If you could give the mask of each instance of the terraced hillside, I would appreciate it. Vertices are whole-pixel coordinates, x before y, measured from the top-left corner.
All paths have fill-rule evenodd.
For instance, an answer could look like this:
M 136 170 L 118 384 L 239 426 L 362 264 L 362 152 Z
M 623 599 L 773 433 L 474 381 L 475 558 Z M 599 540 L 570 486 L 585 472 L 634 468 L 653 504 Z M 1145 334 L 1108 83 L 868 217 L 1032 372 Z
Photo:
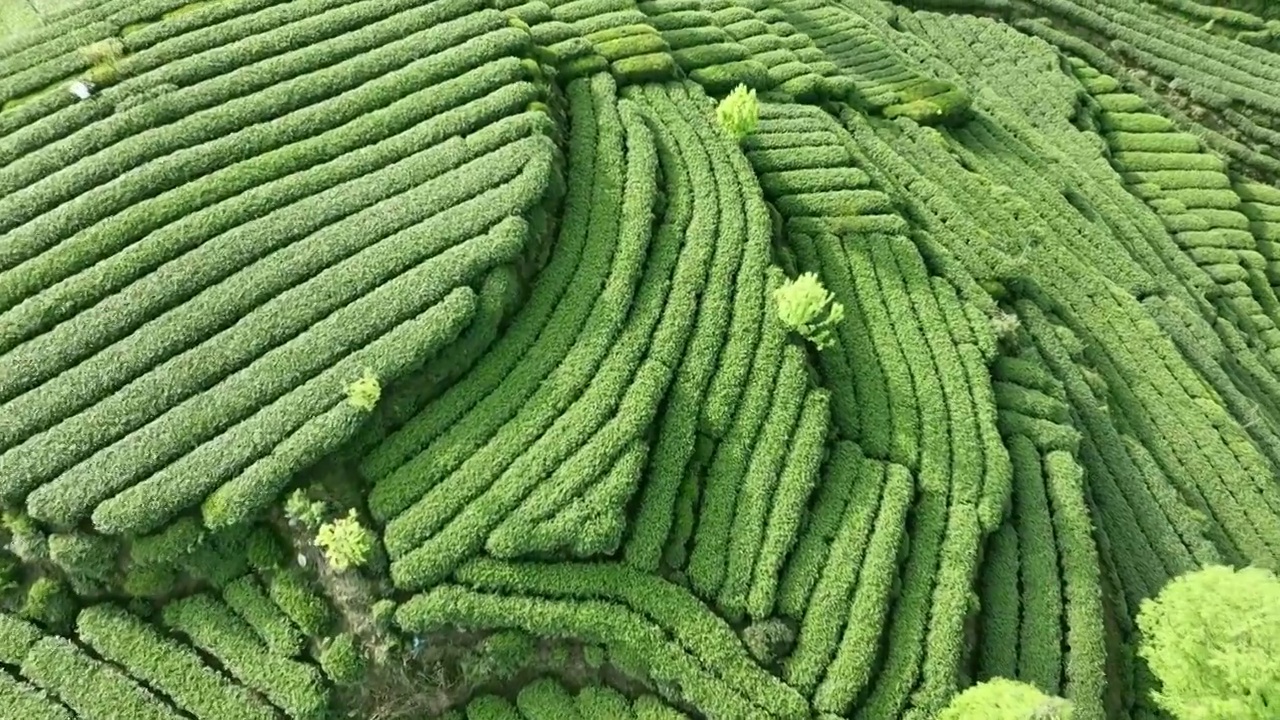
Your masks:
M 969 685 L 1009 677 L 1071 702 L 1075 720 L 1174 718 L 1140 649 L 1139 611 L 1173 579 L 1213 565 L 1280 567 L 1280 12 L 1252 0 L 426 0 L 0 0 L 0 690 L 0 718 L 388 719 L 935 718 Z

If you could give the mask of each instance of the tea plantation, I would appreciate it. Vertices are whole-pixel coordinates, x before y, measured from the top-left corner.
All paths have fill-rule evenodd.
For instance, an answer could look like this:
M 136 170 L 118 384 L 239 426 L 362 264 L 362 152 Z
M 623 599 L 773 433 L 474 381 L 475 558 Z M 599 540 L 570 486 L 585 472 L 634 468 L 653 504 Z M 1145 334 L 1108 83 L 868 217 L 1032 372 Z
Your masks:
M 1263 720 L 1280 718 L 1280 372 L 1280 5 L 1264 0 L 74 0 L 0 1 L 0 720 L 421 720 L 761 719 L 870 720 Z

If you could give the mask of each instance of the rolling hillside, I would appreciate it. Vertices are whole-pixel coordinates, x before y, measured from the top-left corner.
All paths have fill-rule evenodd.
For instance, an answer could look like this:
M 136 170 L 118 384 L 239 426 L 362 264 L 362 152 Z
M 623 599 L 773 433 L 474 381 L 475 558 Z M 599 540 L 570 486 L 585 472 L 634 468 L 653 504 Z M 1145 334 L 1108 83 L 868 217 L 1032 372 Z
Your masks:
M 1011 677 L 1071 702 L 1074 720 L 1179 720 L 1153 698 L 1161 684 L 1139 653 L 1138 612 L 1173 579 L 1215 564 L 1280 570 L 1280 12 L 1258 0 L 134 0 L 0 0 L 0 719 L 658 719 L 935 719 L 965 687 Z

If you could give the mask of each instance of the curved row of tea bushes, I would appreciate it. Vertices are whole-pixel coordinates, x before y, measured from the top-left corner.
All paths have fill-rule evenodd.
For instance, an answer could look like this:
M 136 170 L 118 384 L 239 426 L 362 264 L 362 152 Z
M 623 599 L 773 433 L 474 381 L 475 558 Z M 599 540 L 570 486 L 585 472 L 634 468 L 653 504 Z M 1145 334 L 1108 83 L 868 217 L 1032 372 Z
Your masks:
M 163 610 L 163 622 L 166 627 L 187 637 L 193 645 L 214 658 L 236 679 L 261 694 L 295 720 L 309 720 L 323 717 L 328 707 L 328 690 L 318 669 L 314 665 L 273 655 L 255 634 L 252 628 L 237 617 L 229 607 L 207 594 L 197 594 L 166 604 Z
M 548 118 L 540 109 L 518 112 L 540 96 L 525 64 L 513 57 L 494 59 L 522 47 L 518 29 L 500 29 L 475 40 L 415 65 L 446 81 L 408 98 L 394 73 L 359 88 L 369 99 L 392 104 L 318 136 L 229 168 L 247 181 L 269 179 L 253 168 L 289 173 L 285 158 L 312 168 L 284 183 L 268 183 L 200 212 L 200 178 L 116 216 L 145 218 L 149 203 L 171 201 L 163 212 L 182 219 L 115 253 L 84 236 L 85 261 L 97 263 L 12 308 L 17 342 L 13 359 L 34 372 L 5 375 L 6 393 L 21 422 L 10 427 L 5 458 L 26 457 L 34 445 L 81 436 L 39 464 L 6 467 L 6 494 L 17 498 L 35 489 L 30 506 L 43 521 L 66 526 L 94 511 L 100 530 L 113 533 L 153 530 L 224 483 L 246 473 L 204 509 L 217 526 L 245 519 L 271 499 L 292 473 L 322 456 L 354 432 L 360 418 L 336 401 L 362 365 L 374 365 L 382 381 L 393 381 L 454 340 L 473 317 L 476 302 L 469 289 L 449 292 L 518 257 L 531 246 L 530 227 L 517 219 L 541 204 L 557 171 L 556 150 L 547 138 Z M 277 375 L 272 396 L 236 395 L 233 384 L 253 378 L 254 358 L 283 360 L 295 346 L 311 364 L 292 363 L 293 379 Z M 484 28 L 485 13 L 429 29 L 447 45 Z M 74 313 L 84 292 L 107 299 L 41 335 L 38 323 L 56 322 L 40 306 Z M 112 481 L 85 485 L 78 480 L 105 471 L 101 449 L 118 445 L 110 461 Z M 209 472 L 186 473 L 175 483 L 169 478 L 190 463 L 204 464 Z M 276 397 L 276 404 L 221 436 L 217 435 Z M 152 469 L 160 459 L 180 462 L 149 478 L 143 457 Z M 293 327 L 281 326 L 275 307 L 292 307 Z M 218 355 L 196 350 L 215 337 L 225 349 Z M 307 339 L 327 341 L 326 356 L 307 349 Z M 253 430 L 258 446 L 234 441 L 236 434 Z M 220 394 L 189 395 L 221 379 Z M 276 227 L 275 245 L 262 244 L 262 231 Z M 39 262 L 71 247 L 65 243 L 31 261 Z M 396 326 L 441 301 L 440 306 L 408 324 Z M 341 356 L 378 337 L 385 336 L 356 355 Z M 112 497 L 142 481 L 134 496 Z M 490 17 L 495 27 L 507 25 L 500 13 Z M 496 40 L 510 32 L 515 46 Z M 106 345 L 125 350 L 125 362 Z M 9 273 L 17 280 L 26 263 Z M 408 156 L 423 143 L 438 143 Z M 417 293 L 397 293 L 417 284 Z
M 194 649 L 164 636 L 159 630 L 131 613 L 112 605 L 96 605 L 84 609 L 79 614 L 76 627 L 78 637 L 102 657 L 123 668 L 134 677 L 166 695 L 176 707 L 201 720 L 224 718 L 239 720 L 269 720 L 277 716 L 275 709 L 267 705 L 256 695 L 207 664 Z
M 521 453 L 528 440 L 495 441 L 470 460 L 455 480 L 440 486 L 417 507 L 388 525 L 388 547 L 395 557 L 399 531 L 421 532 L 422 525 L 405 524 L 422 520 L 424 510 L 444 520 L 456 502 L 460 508 L 459 517 L 446 521 L 441 532 L 392 564 L 393 577 L 403 568 L 417 570 L 422 564 L 445 569 L 444 563 L 458 562 L 495 522 L 532 488 L 529 468 L 560 466 L 556 473 L 578 474 L 594 466 L 593 453 L 613 447 L 617 452 L 652 423 L 695 327 L 696 309 L 706 288 L 709 266 L 722 245 L 742 242 L 739 236 L 712 241 L 717 215 L 714 187 L 697 185 L 685 237 L 659 231 L 649 254 L 630 313 L 613 348 L 601 347 L 611 334 L 607 332 L 585 333 L 553 377 L 573 378 L 581 367 L 575 357 L 600 357 L 588 367 L 599 366 L 597 377 L 578 401 L 570 402 L 576 393 L 557 396 L 544 387 L 499 437 L 518 438 L 547 422 L 552 429 Z M 452 498 L 454 482 L 471 482 L 476 470 L 493 465 L 486 457 L 498 452 L 509 455 L 510 467 L 496 477 L 492 487 L 479 501 L 460 507 L 470 496 L 470 490 Z M 686 160 L 698 158 L 698 147 L 689 136 L 659 124 L 655 127 L 661 155 L 678 151 Z M 596 311 L 604 321 L 609 305 L 601 305 Z M 669 86 L 668 93 L 680 92 L 678 86 Z M 645 89 L 656 94 L 655 85 Z
M 633 701 L 618 691 L 604 685 L 586 685 L 575 693 L 554 680 L 543 678 L 531 682 L 519 690 L 513 702 L 495 695 L 483 695 L 470 701 L 465 710 L 467 720 L 586 720 L 590 718 L 607 718 L 621 720 L 679 720 L 688 716 L 666 704 L 655 695 L 643 693 Z
M 573 629 L 576 635 L 602 643 L 608 648 L 640 655 L 653 681 L 674 683 L 683 697 L 711 717 L 732 717 L 731 712 L 763 713 L 768 717 L 808 717 L 808 704 L 793 690 L 755 664 L 731 628 L 686 590 L 656 577 L 614 564 L 529 564 L 476 560 L 458 570 L 460 585 L 441 585 L 406 602 L 396 613 L 401 628 L 419 630 L 446 625 L 480 628 L 518 627 L 539 636 Z
M 689 508 L 682 516 L 691 519 L 692 489 L 702 484 L 697 478 L 704 472 L 716 440 L 723 438 L 740 402 L 762 327 L 768 321 L 765 309 L 770 224 L 766 208 L 756 192 L 750 170 L 730 141 L 705 121 L 711 110 L 699 93 L 691 93 L 688 102 L 677 102 L 668 121 L 699 141 L 710 165 L 698 164 L 700 175 L 714 177 L 719 213 L 716 232 L 724 241 L 717 249 L 704 300 L 686 354 L 676 372 L 666 410 L 659 422 L 657 445 L 625 551 L 626 562 L 651 572 L 658 567 L 666 548 L 684 547 L 694 529 L 688 524 L 675 525 L 676 516 Z M 715 484 L 708 477 L 707 490 Z
M 422 438 L 423 422 L 411 423 L 388 443 L 414 442 L 419 450 L 389 476 L 378 481 L 369 499 L 373 513 L 389 520 L 384 537 L 389 553 L 395 562 L 445 526 L 480 493 L 547 428 L 586 386 L 625 318 L 625 306 L 593 302 L 609 284 L 610 268 L 621 217 L 621 191 L 627 166 L 623 154 L 623 132 L 613 82 L 603 75 L 573 85 L 570 89 L 574 117 L 599 125 L 602 150 L 597 172 L 584 177 L 571 170 L 566 220 L 560 232 L 563 240 L 580 233 L 590 252 L 580 288 L 567 294 L 547 325 L 559 331 L 541 336 L 517 358 L 507 359 L 508 347 L 496 347 L 482 363 L 440 400 L 445 407 L 458 402 L 463 413 L 442 436 Z M 648 233 L 637 237 L 638 246 L 619 252 L 612 294 L 622 291 L 621 299 L 629 297 L 641 272 Z M 538 411 L 531 424 L 508 423 L 519 416 L 528 417 L 535 407 Z M 562 393 L 550 393 L 558 384 L 543 381 L 549 377 L 568 384 Z M 581 331 L 586 322 L 605 333 L 594 337 Z M 576 347 L 577 364 L 564 363 L 567 355 Z M 574 135 L 582 133 L 582 122 L 575 120 Z M 484 394 L 467 398 L 472 386 Z M 452 477 L 459 486 L 440 484 Z M 522 432 L 528 438 L 522 443 L 516 440 Z M 575 187 L 575 181 L 587 183 L 586 187 Z M 492 458 L 477 453 L 487 449 Z M 531 316 L 530 325 L 542 319 Z M 490 380 L 495 369 L 501 374 Z

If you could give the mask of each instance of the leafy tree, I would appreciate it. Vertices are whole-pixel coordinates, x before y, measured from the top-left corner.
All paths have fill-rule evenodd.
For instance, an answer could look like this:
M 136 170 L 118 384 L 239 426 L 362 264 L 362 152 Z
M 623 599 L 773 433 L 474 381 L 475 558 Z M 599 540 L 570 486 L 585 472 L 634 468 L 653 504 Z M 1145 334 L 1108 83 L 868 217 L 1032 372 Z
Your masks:
M 1179 720 L 1259 720 L 1276 717 L 1280 710 L 1280 580 L 1269 570 L 1253 568 L 1238 570 L 1223 566 L 1210 566 L 1171 580 L 1154 599 L 1144 600 L 1137 618 L 1142 637 L 1139 653 L 1162 683 L 1161 690 L 1152 694 L 1157 704 Z
M 969 688 L 957 695 L 943 712 L 938 716 L 938 720 L 1071 720 L 1072 708 L 1068 701 L 1046 695 L 1033 685 L 1004 678 L 997 677 Z
M 833 342 L 832 328 L 844 318 L 844 308 L 824 286 L 815 273 L 804 273 L 795 279 L 785 283 L 774 291 L 779 317 L 785 326 L 809 340 L 821 351 Z
M 735 140 L 740 140 L 755 131 L 759 118 L 759 105 L 754 88 L 749 90 L 744 84 L 740 84 L 720 102 L 717 108 L 717 117 L 720 124 Z
M 326 558 L 334 568 L 341 570 L 366 565 L 372 553 L 374 540 L 372 532 L 361 524 L 355 510 L 351 509 L 346 516 L 321 525 L 316 538 L 316 544 L 324 549 Z

